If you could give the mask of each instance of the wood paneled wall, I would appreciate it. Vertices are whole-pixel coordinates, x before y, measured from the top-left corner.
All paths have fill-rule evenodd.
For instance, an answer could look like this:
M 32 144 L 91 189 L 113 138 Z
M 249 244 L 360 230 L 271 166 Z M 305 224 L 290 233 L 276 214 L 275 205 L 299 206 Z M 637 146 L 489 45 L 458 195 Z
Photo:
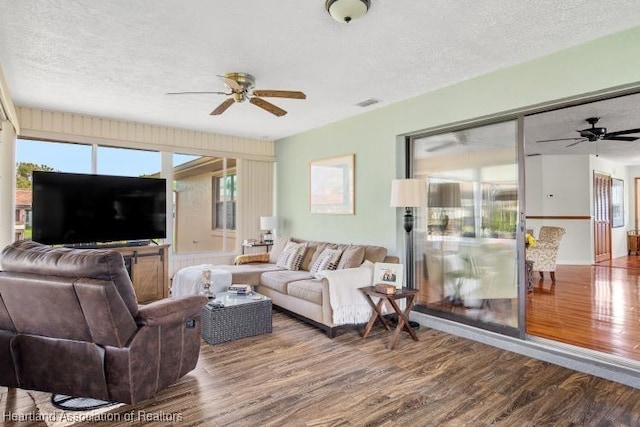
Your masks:
M 255 188 L 253 195 L 255 200 L 243 199 L 243 213 L 238 219 L 238 226 L 247 232 L 242 233 L 242 238 L 255 237 L 260 215 L 270 215 L 272 211 L 273 189 L 273 163 L 275 159 L 274 141 L 268 141 L 147 124 L 72 113 L 52 111 L 26 107 L 17 107 L 16 109 L 21 131 L 19 137 L 47 140 L 94 144 L 188 154 L 235 158 L 243 161 L 243 177 L 249 184 L 243 191 Z M 172 255 L 170 262 L 170 274 L 183 267 L 198 264 L 224 264 L 233 259 L 232 255 L 222 254 L 220 259 L 215 253 Z M 9 226 L 13 223 L 8 220 L 2 222 Z M 253 179 L 259 184 L 254 186 Z
M 71 113 L 44 110 L 35 108 L 16 107 L 21 130 L 19 137 L 85 143 L 97 143 L 103 145 L 202 155 L 261 160 L 274 160 L 275 156 L 273 141 L 268 141 L 154 125 Z

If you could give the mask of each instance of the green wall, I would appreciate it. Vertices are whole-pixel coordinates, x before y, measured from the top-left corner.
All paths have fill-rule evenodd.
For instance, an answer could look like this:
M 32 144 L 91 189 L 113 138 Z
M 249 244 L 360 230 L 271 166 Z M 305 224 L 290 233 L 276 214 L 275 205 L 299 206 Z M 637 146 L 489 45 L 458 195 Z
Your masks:
M 458 122 L 520 109 L 539 104 L 623 85 L 640 84 L 640 26 L 633 29 L 593 41 L 589 43 L 472 79 L 297 135 L 276 141 L 277 175 L 276 211 L 282 222 L 278 235 L 336 242 L 378 244 L 389 248 L 392 254 L 401 254 L 404 231 L 400 228 L 402 209 L 389 208 L 390 180 L 404 175 L 401 135 Z M 355 153 L 356 165 L 355 215 L 317 215 L 308 213 L 308 164 L 310 160 L 334 156 Z

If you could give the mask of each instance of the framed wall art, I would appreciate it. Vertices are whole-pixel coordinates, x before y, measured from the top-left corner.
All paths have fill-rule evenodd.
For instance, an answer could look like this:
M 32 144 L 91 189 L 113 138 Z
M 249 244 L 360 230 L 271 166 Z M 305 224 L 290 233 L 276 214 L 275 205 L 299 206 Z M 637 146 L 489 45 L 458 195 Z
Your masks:
M 309 164 L 309 196 L 310 212 L 313 214 L 341 214 L 352 215 L 355 213 L 354 202 L 354 193 L 355 189 L 354 178 L 355 154 L 351 154 L 342 156 L 313 160 Z

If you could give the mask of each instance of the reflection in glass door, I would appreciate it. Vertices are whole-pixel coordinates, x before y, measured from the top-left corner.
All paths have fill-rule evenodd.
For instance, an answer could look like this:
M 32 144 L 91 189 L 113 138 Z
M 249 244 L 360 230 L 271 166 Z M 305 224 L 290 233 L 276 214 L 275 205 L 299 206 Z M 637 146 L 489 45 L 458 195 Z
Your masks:
M 416 310 L 485 328 L 516 335 L 518 330 L 518 270 L 516 237 L 519 217 L 517 149 L 517 122 L 513 120 L 448 133 L 412 138 L 413 177 L 426 179 L 428 191 L 427 208 L 417 211 L 414 238 L 415 285 L 420 290 Z

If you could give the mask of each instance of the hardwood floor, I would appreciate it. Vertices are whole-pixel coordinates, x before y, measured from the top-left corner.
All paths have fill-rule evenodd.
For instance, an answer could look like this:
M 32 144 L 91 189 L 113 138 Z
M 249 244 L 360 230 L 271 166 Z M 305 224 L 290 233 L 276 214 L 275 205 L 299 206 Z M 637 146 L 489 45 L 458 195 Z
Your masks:
M 549 278 L 545 276 L 545 281 L 534 283 L 534 291 L 527 296 L 527 333 L 533 335 L 640 361 L 640 262 L 638 256 L 620 258 L 590 266 L 558 266 L 556 274 L 556 285 L 552 286 Z
M 198 367 L 178 383 L 163 391 L 154 399 L 135 406 L 123 406 L 114 411 L 123 418 L 128 413 L 142 411 L 149 415 L 178 414 L 178 426 L 507 426 L 640 426 L 640 391 L 629 387 L 434 330 L 422 328 L 418 331 L 419 342 L 413 342 L 405 332 L 395 350 L 386 349 L 390 334 L 379 327 L 365 340 L 355 331 L 349 331 L 331 340 L 319 330 L 275 311 L 273 333 L 212 346 L 203 343 Z M 5 426 L 42 427 L 44 423 L 12 422 L 7 414 L 29 414 L 36 409 L 25 391 L 0 388 L 0 408 Z M 168 422 L 95 422 L 84 425 L 131 426 L 135 425 L 164 426 Z
M 552 286 L 548 272 L 541 283 L 538 273 L 534 273 L 534 289 L 527 296 L 526 332 L 531 335 L 635 360 L 640 362 L 640 256 L 622 257 L 592 265 L 558 265 L 556 275 L 556 285 Z M 493 321 L 499 324 L 508 325 L 516 319 L 517 307 L 506 300 L 495 300 L 490 307 L 481 309 L 468 309 L 437 301 L 440 295 L 430 296 L 428 282 L 420 278 L 418 303 L 445 311 L 475 319 Z

